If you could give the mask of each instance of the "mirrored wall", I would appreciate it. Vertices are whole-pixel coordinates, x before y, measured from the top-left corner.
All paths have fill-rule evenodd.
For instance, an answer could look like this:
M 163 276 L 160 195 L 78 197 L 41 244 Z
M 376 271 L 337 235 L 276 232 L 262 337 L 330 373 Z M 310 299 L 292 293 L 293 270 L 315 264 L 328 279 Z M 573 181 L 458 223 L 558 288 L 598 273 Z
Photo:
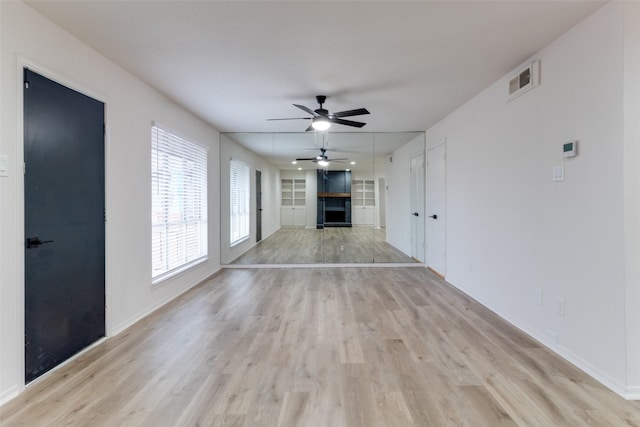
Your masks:
M 223 264 L 257 265 L 264 264 L 294 264 L 415 263 L 425 261 L 424 240 L 424 172 L 425 132 L 367 133 L 306 132 L 302 133 L 227 133 L 221 135 L 220 171 L 221 175 L 221 258 Z

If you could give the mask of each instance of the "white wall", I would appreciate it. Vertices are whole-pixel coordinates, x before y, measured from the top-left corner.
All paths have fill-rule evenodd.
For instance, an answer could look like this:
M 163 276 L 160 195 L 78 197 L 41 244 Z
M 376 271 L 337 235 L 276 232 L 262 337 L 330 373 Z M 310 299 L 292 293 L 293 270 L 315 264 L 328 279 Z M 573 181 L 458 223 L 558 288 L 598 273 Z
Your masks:
M 1 130 L 0 153 L 9 157 L 9 177 L 0 178 L 0 337 L 0 402 L 7 400 L 24 388 L 24 341 L 23 192 L 23 178 L 20 172 L 23 155 L 21 112 L 22 92 L 20 61 L 24 58 L 33 69 L 105 102 L 107 123 L 106 178 L 107 238 L 107 335 L 115 334 L 219 269 L 219 177 L 218 172 L 219 135 L 216 130 L 178 106 L 38 14 L 22 2 L 0 2 L 1 26 L 0 111 Z M 209 261 L 155 287 L 151 286 L 150 126 L 153 119 L 209 147 L 209 228 Z
M 623 3 L 615 2 L 608 4 L 537 54 L 533 59 L 541 59 L 541 85 L 511 102 L 507 103 L 509 74 L 427 131 L 427 147 L 447 138 L 447 280 L 535 337 L 621 394 L 626 391 L 625 308 L 625 271 L 623 167 Z M 572 140 L 579 140 L 579 157 L 562 160 L 562 143 Z M 552 183 L 552 167 L 564 163 L 566 180 Z M 566 300 L 566 317 L 556 314 L 557 298 Z M 635 170 L 627 180 L 638 180 L 637 148 L 633 145 Z M 638 212 L 638 191 L 634 188 L 635 199 L 629 211 Z M 539 292 L 543 292 L 543 305 L 537 305 Z M 637 298 L 637 281 L 630 292 Z M 638 227 L 636 219 L 628 226 Z M 633 319 L 638 333 L 637 316 Z M 638 356 L 637 344 L 632 354 Z
M 625 217 L 625 239 L 626 307 L 627 373 L 627 386 L 629 395 L 640 400 L 640 166 L 640 107 L 640 2 L 625 2 L 623 6 L 624 10 L 624 149 Z
M 410 189 L 411 175 L 410 167 L 412 158 L 425 151 L 425 145 L 424 134 L 417 137 L 392 153 L 392 162 L 387 159 L 384 173 L 387 188 L 386 199 L 386 232 L 387 242 L 406 254 L 411 256 L 411 223 L 410 219 L 411 211 Z
M 227 135 L 223 135 L 220 150 L 220 180 L 221 184 L 220 191 L 221 221 L 220 226 L 221 262 L 226 265 L 256 245 L 256 211 L 255 206 L 256 200 L 255 173 L 256 169 L 262 171 L 262 206 L 263 210 L 262 227 L 262 236 L 264 240 L 280 228 L 280 206 L 281 202 L 280 177 L 280 171 L 274 166 L 263 158 L 246 149 L 234 141 Z M 230 248 L 230 222 L 229 163 L 231 159 L 239 160 L 250 166 L 250 203 L 251 208 L 250 235 L 248 239 Z

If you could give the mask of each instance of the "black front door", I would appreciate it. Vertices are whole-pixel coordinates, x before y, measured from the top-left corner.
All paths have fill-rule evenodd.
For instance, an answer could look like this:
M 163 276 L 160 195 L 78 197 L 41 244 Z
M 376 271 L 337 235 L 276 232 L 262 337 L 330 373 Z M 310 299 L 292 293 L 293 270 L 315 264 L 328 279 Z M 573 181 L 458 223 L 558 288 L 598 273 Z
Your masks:
M 261 187 L 262 189 L 261 182 L 261 171 L 256 170 L 256 243 L 262 240 L 262 194 Z
M 28 383 L 104 336 L 105 328 L 104 134 L 104 104 L 52 81 L 25 68 L 24 102 L 25 218 L 25 379 Z

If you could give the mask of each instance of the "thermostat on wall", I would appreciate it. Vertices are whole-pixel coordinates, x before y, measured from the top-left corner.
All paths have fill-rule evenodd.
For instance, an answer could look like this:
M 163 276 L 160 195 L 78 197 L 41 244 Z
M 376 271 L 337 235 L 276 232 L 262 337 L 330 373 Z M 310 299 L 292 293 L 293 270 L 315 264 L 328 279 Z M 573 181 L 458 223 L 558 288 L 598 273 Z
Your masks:
M 563 144 L 563 157 L 567 158 L 569 157 L 573 157 L 577 156 L 577 145 L 578 141 L 571 141 Z

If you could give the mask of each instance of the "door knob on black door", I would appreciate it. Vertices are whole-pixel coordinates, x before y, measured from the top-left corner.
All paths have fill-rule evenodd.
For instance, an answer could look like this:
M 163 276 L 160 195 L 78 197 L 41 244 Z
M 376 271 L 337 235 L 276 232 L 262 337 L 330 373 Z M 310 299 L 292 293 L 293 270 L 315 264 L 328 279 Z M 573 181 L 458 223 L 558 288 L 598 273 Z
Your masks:
M 429 217 L 435 220 L 437 220 L 438 217 L 437 214 L 436 214 L 429 216 Z
M 35 248 L 41 246 L 39 245 L 55 242 L 52 240 L 40 240 L 39 236 L 34 236 L 32 237 L 28 237 L 26 240 L 26 247 L 30 249 L 31 248 Z

